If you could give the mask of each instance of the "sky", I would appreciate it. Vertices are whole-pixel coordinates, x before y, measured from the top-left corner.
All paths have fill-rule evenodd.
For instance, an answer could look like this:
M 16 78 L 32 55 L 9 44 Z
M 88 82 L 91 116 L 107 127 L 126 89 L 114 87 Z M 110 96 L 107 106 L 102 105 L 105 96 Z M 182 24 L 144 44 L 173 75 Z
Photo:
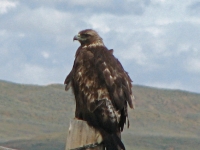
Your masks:
M 80 44 L 77 41 L 73 42 L 73 37 L 80 31 L 84 29 L 95 29 L 103 39 L 104 43 L 108 49 L 114 49 L 114 56 L 119 59 L 125 69 L 129 74 L 133 81 L 133 85 L 142 85 L 160 88 L 177 89 L 198 93 L 200 93 L 200 1 L 196 0 L 183 0 L 179 1 L 169 0 L 100 0 L 102 1 L 89 0 L 0 0 L 0 79 L 13 82 L 25 84 L 48 85 L 48 84 L 59 83 L 63 84 L 65 78 L 71 69 L 73 64 L 75 53 Z

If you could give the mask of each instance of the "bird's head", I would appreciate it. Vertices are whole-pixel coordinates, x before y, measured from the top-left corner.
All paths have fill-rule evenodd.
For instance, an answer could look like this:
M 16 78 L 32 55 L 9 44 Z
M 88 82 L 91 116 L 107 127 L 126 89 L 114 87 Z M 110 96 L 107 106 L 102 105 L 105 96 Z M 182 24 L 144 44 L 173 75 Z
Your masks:
M 102 39 L 95 30 L 89 29 L 84 30 L 80 31 L 77 35 L 74 36 L 73 40 L 78 40 L 81 44 L 82 46 L 86 46 L 84 45 L 88 46 L 92 44 L 94 45 L 97 44 L 102 44 L 103 46 L 103 42 Z

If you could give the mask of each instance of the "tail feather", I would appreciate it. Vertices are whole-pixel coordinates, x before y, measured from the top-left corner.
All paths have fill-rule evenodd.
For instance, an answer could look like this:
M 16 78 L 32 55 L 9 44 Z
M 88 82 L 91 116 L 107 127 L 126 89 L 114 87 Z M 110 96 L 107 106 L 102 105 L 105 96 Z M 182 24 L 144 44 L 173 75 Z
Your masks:
M 125 150 L 125 147 L 120 138 L 115 134 L 109 135 L 111 134 L 107 135 L 104 139 L 104 144 L 106 148 L 106 150 Z

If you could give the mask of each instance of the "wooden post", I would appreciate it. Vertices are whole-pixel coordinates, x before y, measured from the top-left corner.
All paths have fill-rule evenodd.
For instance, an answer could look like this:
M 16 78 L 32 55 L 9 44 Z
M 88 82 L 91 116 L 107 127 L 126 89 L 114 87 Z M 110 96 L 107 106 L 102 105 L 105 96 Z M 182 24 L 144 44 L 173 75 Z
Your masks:
M 17 149 L 13 149 L 5 147 L 0 146 L 0 150 L 15 150 Z
M 69 129 L 68 134 L 66 146 L 66 149 L 64 150 L 102 150 L 104 149 L 102 144 L 100 144 L 102 141 L 102 137 L 99 131 L 96 130 L 88 125 L 86 121 L 81 120 L 74 118 L 76 119 L 71 120 Z

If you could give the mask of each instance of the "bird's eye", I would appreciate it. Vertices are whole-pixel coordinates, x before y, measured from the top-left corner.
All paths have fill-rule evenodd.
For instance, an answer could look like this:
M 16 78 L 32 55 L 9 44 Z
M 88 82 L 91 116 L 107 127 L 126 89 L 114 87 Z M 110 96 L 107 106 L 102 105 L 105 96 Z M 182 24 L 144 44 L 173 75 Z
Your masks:
M 81 34 L 85 37 L 89 37 L 91 35 L 87 34 Z

